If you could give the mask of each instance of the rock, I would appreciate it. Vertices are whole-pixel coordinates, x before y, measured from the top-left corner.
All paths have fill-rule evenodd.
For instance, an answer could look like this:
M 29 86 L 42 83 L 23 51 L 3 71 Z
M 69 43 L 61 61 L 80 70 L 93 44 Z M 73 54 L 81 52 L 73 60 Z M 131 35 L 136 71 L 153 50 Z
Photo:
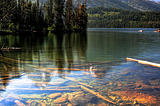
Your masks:
M 40 103 L 41 106 L 46 106 L 45 103 L 41 102 Z
M 48 99 L 48 102 L 51 102 L 52 100 L 53 99 Z
M 61 93 L 55 93 L 48 95 L 49 98 L 53 98 L 57 97 L 61 95 Z
M 48 99 L 45 97 L 43 97 L 43 99 Z
M 32 101 L 30 104 L 30 106 L 41 106 L 38 101 Z
M 98 98 L 94 95 L 89 93 L 85 95 L 85 97 L 88 102 L 91 101 L 96 101 L 97 99 Z
M 27 101 L 25 102 L 29 104 L 34 100 L 29 100 Z
M 57 99 L 52 102 L 54 103 L 63 103 L 68 101 L 68 99 L 64 97 L 61 97 L 57 98 Z
M 122 86 L 122 84 L 118 83 L 117 85 L 118 87 Z
M 29 104 L 24 100 L 13 94 L 14 95 L 9 94 L 7 97 L 3 98 L 2 99 L 0 102 L 0 106 L 6 106 L 6 103 L 8 106 L 11 105 L 19 105 L 24 106 Z
M 66 93 L 61 96 L 61 97 L 68 98 L 68 94 Z
M 137 104 L 137 102 L 143 104 L 150 105 L 157 104 L 158 103 L 157 98 L 153 95 L 142 94 L 141 92 L 141 94 L 136 92 L 137 91 L 133 91 L 128 90 L 124 91 L 118 91 L 112 92 L 112 94 L 121 96 L 121 97 L 123 101 L 136 101 Z M 135 102 L 130 103 L 132 104 L 135 103 Z
M 117 98 L 114 96 L 108 96 L 113 100 L 115 100 Z
M 133 102 L 134 106 L 137 102 L 135 101 Z
M 112 82 L 109 82 L 109 85 L 112 85 Z
M 81 95 L 77 96 L 74 96 L 76 97 L 70 96 L 69 95 L 68 99 L 72 104 L 73 105 L 82 105 L 83 106 L 87 104 L 88 102 L 84 96 L 79 96 Z
M 18 105 L 23 106 L 25 106 L 23 103 L 18 100 L 13 101 Z
M 46 100 L 42 100 L 44 101 L 42 102 L 46 104 L 48 102 Z

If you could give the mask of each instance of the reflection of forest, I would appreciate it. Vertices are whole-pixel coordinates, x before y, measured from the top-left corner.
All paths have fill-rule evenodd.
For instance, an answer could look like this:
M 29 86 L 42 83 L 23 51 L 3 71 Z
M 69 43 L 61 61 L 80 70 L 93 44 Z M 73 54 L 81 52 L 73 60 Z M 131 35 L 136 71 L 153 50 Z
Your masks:
M 6 78 L 1 78 L 2 82 L 5 82 L 2 84 L 7 84 L 6 79 L 12 79 L 10 78 L 11 74 L 17 74 L 13 76 L 20 76 L 19 71 L 21 72 L 22 70 L 19 70 L 18 67 L 25 68 L 27 70 L 23 70 L 23 71 L 27 72 L 28 70 L 32 71 L 31 67 L 26 68 L 28 66 L 23 63 L 25 62 L 36 65 L 38 64 L 39 67 L 42 67 L 44 65 L 44 61 L 50 61 L 54 62 L 55 61 L 54 65 L 56 65 L 54 67 L 58 68 L 62 68 L 66 67 L 71 68 L 75 60 L 85 60 L 86 58 L 87 41 L 87 37 L 86 33 L 81 33 L 55 34 L 51 33 L 53 34 L 48 34 L 48 36 L 44 35 L 35 35 L 31 34 L 27 35 L 20 36 L 22 35 L 12 35 L 0 36 L 0 44 L 1 44 L 5 43 L 4 47 L 18 47 L 22 48 L 22 50 L 16 51 L 7 51 L 3 52 L 5 57 L 6 58 L 1 59 L 0 67 L 1 73 L 0 77 L 4 77 Z M 59 69 L 59 72 L 64 72 L 60 69 Z
M 10 79 L 19 78 L 21 76 L 18 68 L 18 64 L 17 60 L 12 59 L 4 57 L 0 57 L 0 80 L 1 90 L 7 86 L 10 80 Z
M 47 47 L 48 53 L 47 51 L 48 55 L 48 59 L 56 60 L 56 62 L 55 64 L 57 68 L 61 68 L 66 67 L 65 64 L 66 61 L 67 63 L 67 67 L 70 68 L 72 67 L 73 61 L 77 60 L 75 59 L 81 60 L 85 60 L 87 57 L 86 58 L 87 41 L 87 37 L 86 33 L 70 33 L 72 34 L 66 33 L 68 34 L 62 35 L 58 34 L 60 35 L 50 34 L 48 36 L 48 43 Z

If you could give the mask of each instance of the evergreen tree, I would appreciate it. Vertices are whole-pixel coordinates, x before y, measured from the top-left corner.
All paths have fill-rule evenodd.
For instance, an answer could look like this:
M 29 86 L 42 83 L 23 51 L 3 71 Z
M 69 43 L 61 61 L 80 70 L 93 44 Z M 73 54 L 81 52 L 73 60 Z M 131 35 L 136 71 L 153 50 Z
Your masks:
M 64 21 L 63 23 L 64 15 L 64 4 L 65 0 L 54 0 L 54 9 L 55 21 L 55 25 L 56 29 L 54 30 L 59 31 L 65 30 L 64 29 Z
M 32 16 L 31 11 L 32 5 L 31 1 L 30 1 L 26 3 L 26 25 L 27 29 L 31 30 L 31 16 L 32 18 L 31 14 Z
M 40 31 L 44 28 L 46 28 L 50 27 L 56 31 L 64 31 L 64 29 L 66 29 L 70 31 L 72 31 L 76 29 L 78 31 L 84 30 L 86 29 L 87 21 L 86 2 L 82 4 L 79 1 L 81 0 L 78 0 L 78 5 L 75 9 L 74 6 L 72 4 L 73 1 L 71 0 L 67 0 L 65 4 L 65 0 L 49 0 L 49 2 L 44 6 L 46 12 L 44 12 L 42 4 L 40 7 L 39 4 L 39 0 L 37 0 L 37 3 L 32 3 L 31 0 L 18 0 L 18 2 L 17 4 L 17 0 L 0 0 L 0 17 L 1 21 L 0 25 L 1 29 L 3 24 L 3 29 L 5 29 L 9 28 L 11 30 L 15 30 L 17 27 L 19 31 L 28 30 L 35 30 Z M 66 7 L 65 9 L 63 8 Z
M 46 16 L 46 21 L 48 25 L 48 26 L 52 26 L 53 23 L 54 25 L 54 20 L 53 7 L 53 0 L 49 0 L 49 2 L 46 6 L 45 4 Z
M 39 0 L 37 0 L 37 9 L 39 9 Z
M 73 10 L 72 0 L 67 0 L 66 4 L 65 13 L 65 28 L 70 31 L 71 31 L 71 27 L 73 26 L 73 14 L 72 10 Z

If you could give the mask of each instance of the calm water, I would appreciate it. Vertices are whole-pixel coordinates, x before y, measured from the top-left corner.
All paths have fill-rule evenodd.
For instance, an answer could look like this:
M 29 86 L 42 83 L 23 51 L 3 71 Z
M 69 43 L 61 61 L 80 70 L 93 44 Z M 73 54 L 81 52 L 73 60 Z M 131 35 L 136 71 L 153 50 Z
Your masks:
M 4 47 L 22 48 L 19 50 L 2 50 L 1 55 L 3 54 L 6 57 L 0 57 L 0 106 L 66 106 L 102 106 L 125 105 L 135 105 L 139 106 L 148 105 L 159 105 L 160 101 L 160 68 L 136 63 L 137 62 L 125 61 L 126 57 L 145 60 L 153 62 L 160 63 L 160 33 L 152 32 L 156 29 L 143 29 L 145 32 L 140 33 L 138 28 L 120 29 L 95 29 L 91 28 L 85 33 L 57 34 L 49 34 L 45 35 L 41 34 L 11 35 L 0 35 L 0 47 L 5 43 Z

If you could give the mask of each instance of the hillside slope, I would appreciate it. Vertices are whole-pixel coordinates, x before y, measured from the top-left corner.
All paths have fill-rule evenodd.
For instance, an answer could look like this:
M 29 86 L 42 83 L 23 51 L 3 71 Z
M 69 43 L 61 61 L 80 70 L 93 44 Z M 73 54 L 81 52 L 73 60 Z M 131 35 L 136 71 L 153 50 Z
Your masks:
M 88 11 L 88 27 L 91 28 L 159 28 L 160 26 L 160 12 L 146 11 L 145 12 L 141 11 L 129 11 L 120 9 L 110 8 L 100 7 L 96 7 L 94 8 L 89 8 Z
M 136 9 L 143 11 L 160 11 L 160 4 L 158 4 L 158 3 L 147 0 L 119 0 L 126 4 Z
M 92 7 L 90 8 L 95 7 L 113 7 L 121 9 L 129 10 L 129 11 L 133 10 L 133 11 L 137 10 L 142 11 L 160 11 L 160 4 L 158 4 L 158 3 L 147 0 L 87 0 L 87 3 L 88 7 Z M 83 3 L 85 0 L 82 0 Z M 73 0 L 76 1 L 77 3 L 77 0 Z
M 131 11 L 131 10 L 136 11 L 160 11 L 160 4 L 158 4 L 158 3 L 147 0 L 87 0 L 87 6 L 92 8 L 95 7 L 112 7 L 120 9 L 123 9 Z M 85 0 L 73 0 L 74 5 L 77 5 L 78 1 L 85 2 Z M 49 0 L 39 0 L 41 2 L 39 3 L 43 3 Z M 30 0 L 34 2 L 38 0 L 32 0 Z

